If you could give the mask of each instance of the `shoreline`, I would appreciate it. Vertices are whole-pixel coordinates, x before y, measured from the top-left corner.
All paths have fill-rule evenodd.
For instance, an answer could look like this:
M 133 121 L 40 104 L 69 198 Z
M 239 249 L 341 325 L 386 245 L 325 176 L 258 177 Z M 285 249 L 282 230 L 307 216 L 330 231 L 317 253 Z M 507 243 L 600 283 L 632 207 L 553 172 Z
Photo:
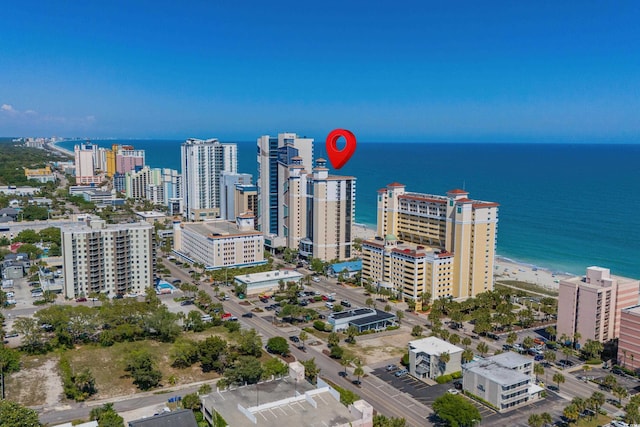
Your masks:
M 75 153 L 72 151 L 66 149 L 59 146 L 54 142 L 50 142 L 46 144 L 46 147 L 52 151 L 56 151 L 71 157 L 75 157 Z
M 549 268 L 528 262 L 519 261 L 496 253 L 495 260 L 495 265 L 493 275 L 496 280 L 516 280 L 538 285 L 548 289 L 557 291 L 559 287 L 559 281 L 568 278 L 574 277 L 577 275 L 566 272 L 559 272 Z M 376 236 L 376 229 L 366 224 L 358 223 L 354 223 L 353 232 L 354 238 L 360 238 L 364 240 L 371 239 Z

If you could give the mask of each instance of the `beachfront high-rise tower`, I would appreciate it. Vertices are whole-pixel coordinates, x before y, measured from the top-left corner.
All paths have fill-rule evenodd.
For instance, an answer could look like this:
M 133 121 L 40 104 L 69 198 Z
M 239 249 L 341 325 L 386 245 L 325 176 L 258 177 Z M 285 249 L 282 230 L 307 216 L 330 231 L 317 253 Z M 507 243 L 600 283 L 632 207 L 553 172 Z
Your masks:
M 493 276 L 495 252 L 497 237 L 498 203 L 469 199 L 466 191 L 457 189 L 449 191 L 445 196 L 405 192 L 405 184 L 393 183 L 378 191 L 377 238 L 363 242 L 363 277 L 376 285 L 392 289 L 405 298 L 410 298 L 419 302 L 423 293 L 429 293 L 432 299 L 443 297 L 462 299 L 493 289 Z
M 258 159 L 260 175 L 258 182 L 258 204 L 259 224 L 265 236 L 265 245 L 269 248 L 286 247 L 299 250 L 300 255 L 307 258 L 318 258 L 324 261 L 335 259 L 347 259 L 351 257 L 352 239 L 352 227 L 355 210 L 355 177 L 330 175 L 324 159 L 318 159 L 313 170 L 313 139 L 299 138 L 293 134 L 279 134 L 278 139 L 265 136 L 258 139 L 259 154 Z
M 191 138 L 186 140 L 181 147 L 182 174 L 184 205 L 184 216 L 190 221 L 198 221 L 220 217 L 220 204 L 221 200 L 220 189 L 220 176 L 223 171 L 237 173 L 237 144 L 222 144 L 216 139 L 204 140 Z

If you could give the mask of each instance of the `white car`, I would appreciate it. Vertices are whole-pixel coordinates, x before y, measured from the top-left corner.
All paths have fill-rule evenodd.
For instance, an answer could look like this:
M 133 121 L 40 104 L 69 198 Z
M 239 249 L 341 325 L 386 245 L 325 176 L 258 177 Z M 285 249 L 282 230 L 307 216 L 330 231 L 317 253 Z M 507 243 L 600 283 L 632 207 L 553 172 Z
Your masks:
M 320 278 L 316 276 L 315 275 L 312 279 L 313 281 L 317 283 L 318 282 L 320 282 Z
M 446 391 L 450 394 L 456 395 L 459 394 L 459 391 L 453 388 L 449 389 Z

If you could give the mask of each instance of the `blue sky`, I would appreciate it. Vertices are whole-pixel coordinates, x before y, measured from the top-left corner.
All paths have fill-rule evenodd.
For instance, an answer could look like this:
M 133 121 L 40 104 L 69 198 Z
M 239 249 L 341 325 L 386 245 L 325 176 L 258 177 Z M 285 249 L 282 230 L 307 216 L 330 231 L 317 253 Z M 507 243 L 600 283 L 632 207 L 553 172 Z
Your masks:
M 227 140 L 252 140 L 262 134 L 292 131 L 320 139 L 336 126 L 351 129 L 361 141 L 640 142 L 640 2 L 542 1 L 538 2 L 346 1 L 150 1 L 0 1 L 3 19 L 0 35 L 0 135 L 44 135 L 159 138 L 216 137 Z

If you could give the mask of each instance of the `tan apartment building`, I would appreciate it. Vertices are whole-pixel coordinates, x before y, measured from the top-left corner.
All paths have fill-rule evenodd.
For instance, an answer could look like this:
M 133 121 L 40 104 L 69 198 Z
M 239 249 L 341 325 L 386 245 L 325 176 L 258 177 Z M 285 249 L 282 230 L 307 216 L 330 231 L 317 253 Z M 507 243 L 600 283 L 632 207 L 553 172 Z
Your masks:
M 204 264 L 207 270 L 213 270 L 225 267 L 229 268 L 253 266 L 265 264 L 264 255 L 264 237 L 261 232 L 255 231 L 253 214 L 245 213 L 237 216 L 235 223 L 224 220 L 218 220 L 184 223 L 174 222 L 174 253 L 189 262 Z
M 88 296 L 92 293 L 101 293 L 111 296 L 128 293 L 144 294 L 147 287 L 152 286 L 154 263 L 153 236 L 153 226 L 146 222 L 119 224 L 107 224 L 102 220 L 88 220 L 87 223 L 69 225 L 61 228 L 64 277 L 64 293 L 66 298 L 75 298 L 81 296 Z
M 637 305 L 640 286 L 640 281 L 632 279 L 611 275 L 609 269 L 600 267 L 588 267 L 584 277 L 579 276 L 560 281 L 557 332 L 558 336 L 566 335 L 571 341 L 577 331 L 580 335 L 577 343 L 583 343 L 590 339 L 604 343 L 619 336 L 621 311 L 625 308 Z
M 405 192 L 405 184 L 393 183 L 378 191 L 377 238 L 363 243 L 363 278 L 370 280 L 376 284 L 398 290 L 404 298 L 416 298 L 423 292 L 431 292 L 432 298 L 447 297 L 462 299 L 493 289 L 493 273 L 497 235 L 498 203 L 469 199 L 466 191 L 457 189 L 450 191 L 444 196 Z
M 251 212 L 257 219 L 258 213 L 257 186 L 253 184 L 235 184 L 234 205 L 234 213 L 236 214 Z

